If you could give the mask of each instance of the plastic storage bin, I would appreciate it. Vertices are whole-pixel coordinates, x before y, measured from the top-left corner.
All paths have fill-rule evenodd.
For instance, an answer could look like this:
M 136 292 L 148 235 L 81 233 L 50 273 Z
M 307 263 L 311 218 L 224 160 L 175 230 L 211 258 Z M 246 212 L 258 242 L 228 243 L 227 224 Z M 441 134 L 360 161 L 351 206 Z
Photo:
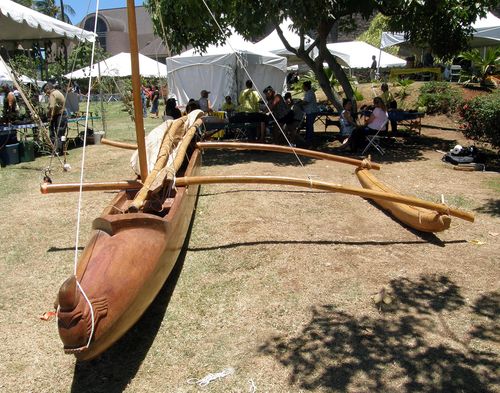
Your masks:
M 4 165 L 10 165 L 17 164 L 20 162 L 19 147 L 19 143 L 14 143 L 16 144 L 5 145 L 3 149 L 0 150 L 0 157 Z

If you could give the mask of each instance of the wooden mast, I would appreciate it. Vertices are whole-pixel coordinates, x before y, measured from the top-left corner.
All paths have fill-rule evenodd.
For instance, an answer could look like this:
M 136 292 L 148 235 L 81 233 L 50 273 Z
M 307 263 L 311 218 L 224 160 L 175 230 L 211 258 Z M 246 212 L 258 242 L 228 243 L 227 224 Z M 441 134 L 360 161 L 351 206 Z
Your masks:
M 127 8 L 129 35 L 132 76 L 132 84 L 134 108 L 134 114 L 137 142 L 138 146 L 140 173 L 142 181 L 146 179 L 148 171 L 147 166 L 144 125 L 143 118 L 143 112 L 141 96 L 141 84 L 139 70 L 138 45 L 137 40 L 137 33 L 135 7 L 134 0 L 127 0 Z

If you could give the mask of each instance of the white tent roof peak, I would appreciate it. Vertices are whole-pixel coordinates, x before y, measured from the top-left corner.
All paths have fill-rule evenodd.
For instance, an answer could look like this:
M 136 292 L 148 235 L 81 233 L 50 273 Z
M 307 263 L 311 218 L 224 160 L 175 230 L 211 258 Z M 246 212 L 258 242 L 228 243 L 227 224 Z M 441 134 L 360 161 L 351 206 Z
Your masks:
M 259 48 L 273 53 L 281 55 L 286 56 L 292 55 L 292 53 L 286 49 L 278 34 L 276 29 L 256 44 Z M 280 29 L 281 29 L 285 38 L 290 45 L 291 46 L 296 49 L 300 47 L 300 35 L 292 30 L 292 21 L 289 19 L 285 19 L 280 25 Z M 307 48 L 314 40 L 310 37 L 305 35 L 305 47 Z
M 244 53 L 262 53 L 266 51 L 266 50 L 247 40 L 237 32 L 232 32 L 231 36 L 227 38 L 225 42 L 221 45 L 209 45 L 204 51 L 200 51 L 194 48 L 186 51 L 175 57 L 189 57 L 194 56 L 217 55 L 226 54 L 235 52 Z M 267 53 L 267 55 L 276 57 L 276 55 L 272 53 Z
M 89 66 L 65 75 L 66 78 L 71 79 L 76 79 L 87 78 L 90 76 L 97 77 L 100 69 L 100 75 L 102 76 L 123 77 L 132 75 L 130 53 L 122 52 L 118 54 L 93 65 L 92 70 Z M 139 67 L 140 75 L 147 77 L 166 77 L 166 70 L 165 65 L 139 53 Z
M 262 50 L 256 45 L 246 40 L 239 34 L 233 33 L 222 46 L 211 45 L 201 54 L 193 49 L 187 51 L 177 56 L 167 58 L 168 81 L 170 92 L 175 95 L 179 104 L 185 105 L 190 98 L 198 99 L 202 88 L 211 91 L 210 99 L 215 108 L 220 107 L 224 101 L 224 96 L 232 95 L 233 102 L 237 102 L 238 93 L 245 87 L 245 82 L 249 77 L 253 80 L 255 88 L 261 90 L 266 86 L 271 85 L 281 92 L 285 82 L 287 61 L 284 57 Z
M 0 0 L 0 41 L 11 41 L 65 38 L 93 42 L 95 39 L 95 34 L 38 12 L 32 9 L 25 7 L 10 0 Z

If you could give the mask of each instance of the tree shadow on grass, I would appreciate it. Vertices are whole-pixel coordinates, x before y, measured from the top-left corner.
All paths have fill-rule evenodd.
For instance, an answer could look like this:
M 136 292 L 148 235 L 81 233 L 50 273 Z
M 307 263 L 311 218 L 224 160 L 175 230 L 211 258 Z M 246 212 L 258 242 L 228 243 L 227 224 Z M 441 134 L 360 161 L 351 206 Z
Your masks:
M 293 166 L 300 166 L 300 164 L 293 154 L 286 154 L 268 151 L 249 151 L 227 150 L 214 150 L 205 150 L 203 157 L 203 166 L 206 167 L 217 165 L 226 165 L 224 166 L 234 165 L 251 162 L 268 162 L 280 167 Z M 308 165 L 315 162 L 316 159 L 300 156 L 300 159 L 303 165 Z
M 475 209 L 476 212 L 487 214 L 491 216 L 497 217 L 500 216 L 500 199 L 489 199 L 484 205 L 480 207 Z
M 393 280 L 390 284 L 393 298 L 390 310 L 381 313 L 379 319 L 366 316 L 357 317 L 339 310 L 333 305 L 322 305 L 313 307 L 311 319 L 295 337 L 283 336 L 274 337 L 261 346 L 260 351 L 264 354 L 273 356 L 284 366 L 290 369 L 289 384 L 304 390 L 326 389 L 335 392 L 356 391 L 385 392 L 494 392 L 499 363 L 495 353 L 470 349 L 466 339 L 450 345 L 450 337 L 447 331 L 438 341 L 429 339 L 441 331 L 442 312 L 464 311 L 465 303 L 458 286 L 445 276 L 423 276 L 416 280 L 404 279 Z M 498 302 L 492 300 L 492 294 L 486 294 L 471 311 L 479 316 L 483 312 L 489 314 L 497 312 Z M 485 329 L 491 334 L 493 327 L 485 325 Z M 489 336 L 484 335 L 475 339 L 487 340 Z
M 118 341 L 98 358 L 90 361 L 82 362 L 76 362 L 71 393 L 119 393 L 123 391 L 134 377 L 148 352 L 158 332 L 164 318 L 168 306 L 184 264 L 188 244 L 193 222 L 192 218 L 182 250 L 174 267 L 167 280 L 153 302 L 148 308 L 137 323 Z

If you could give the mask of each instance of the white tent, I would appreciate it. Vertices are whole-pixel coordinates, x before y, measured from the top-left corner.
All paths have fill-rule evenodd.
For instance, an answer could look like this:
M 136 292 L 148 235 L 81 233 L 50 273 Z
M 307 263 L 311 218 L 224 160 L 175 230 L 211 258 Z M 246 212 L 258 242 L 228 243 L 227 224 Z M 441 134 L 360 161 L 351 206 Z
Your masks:
M 260 50 L 262 50 L 286 57 L 288 60 L 288 65 L 297 64 L 303 62 L 285 47 L 276 30 L 275 30 L 260 41 L 255 44 Z M 279 25 L 285 38 L 292 47 L 296 49 L 300 47 L 300 35 L 291 30 L 291 21 L 287 19 Z M 313 42 L 313 39 L 305 35 L 304 46 L 307 49 L 309 45 Z M 315 48 L 313 53 L 318 53 Z
M 472 43 L 470 44 L 474 47 L 488 46 L 495 45 L 500 45 L 500 19 L 495 16 L 490 12 L 483 18 L 476 21 L 473 25 L 474 30 Z
M 11 71 L 7 65 L 0 56 L 0 84 L 6 83 L 7 82 L 11 82 Z
M 93 33 L 63 22 L 23 6 L 10 0 L 0 0 L 0 41 L 10 41 L 33 40 L 61 38 L 76 39 L 76 40 L 94 42 L 95 36 Z
M 132 75 L 130 53 L 122 52 L 98 63 L 94 64 L 91 71 L 90 66 L 84 68 L 65 75 L 66 78 L 71 79 L 75 79 L 88 78 L 89 76 L 98 77 L 100 68 L 100 76 L 124 77 Z M 166 72 L 165 65 L 139 53 L 139 63 L 140 75 L 146 77 L 166 77 Z
M 190 98 L 199 99 L 200 91 L 204 89 L 211 92 L 210 98 L 215 109 L 223 104 L 225 95 L 231 95 L 235 103 L 238 93 L 245 87 L 245 81 L 249 78 L 244 69 L 245 67 L 254 83 L 254 87 L 262 91 L 266 86 L 270 85 L 274 87 L 276 91 L 281 92 L 285 85 L 287 63 L 286 58 L 260 50 L 257 45 L 247 41 L 236 32 L 226 42 L 223 46 L 209 46 L 203 54 L 198 54 L 192 49 L 173 57 L 167 58 L 168 83 L 170 91 L 177 99 L 179 104 L 185 105 Z M 238 59 L 238 55 L 242 63 Z
M 352 68 L 369 68 L 372 63 L 372 56 L 374 55 L 379 58 L 378 63 L 379 67 L 402 67 L 406 66 L 406 61 L 388 53 L 383 51 L 379 54 L 380 49 L 361 41 L 351 41 L 349 42 L 340 42 L 327 44 L 327 47 L 330 52 L 340 60 L 340 64 Z
M 493 46 L 500 45 L 500 19 L 498 18 L 489 11 L 486 16 L 486 17 L 478 19 L 472 26 L 474 29 L 473 36 L 471 42 L 471 46 L 474 47 Z M 406 40 L 403 33 L 398 33 L 382 32 L 380 49 L 405 42 Z
M 0 57 L 0 84 L 4 84 L 11 85 L 13 84 L 13 80 L 11 76 L 13 75 L 12 70 L 7 64 L 1 56 Z M 35 83 L 39 85 L 42 83 L 46 83 L 42 81 L 36 81 L 24 75 L 21 75 L 18 79 L 20 82 L 25 83 Z

